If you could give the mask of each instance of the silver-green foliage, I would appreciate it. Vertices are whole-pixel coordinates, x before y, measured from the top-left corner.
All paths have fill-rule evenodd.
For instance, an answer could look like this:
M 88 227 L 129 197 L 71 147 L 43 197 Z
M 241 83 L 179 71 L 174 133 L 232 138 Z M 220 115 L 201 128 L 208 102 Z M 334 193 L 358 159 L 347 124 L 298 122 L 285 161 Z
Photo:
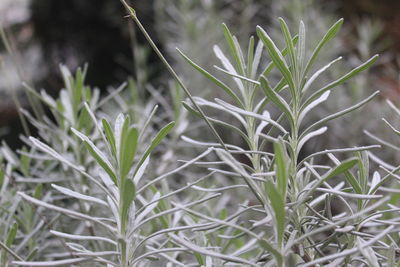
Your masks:
M 104 98 L 84 83 L 86 69 L 73 76 L 65 67 L 61 67 L 65 86 L 56 100 L 44 92 L 38 93 L 26 86 L 51 112 L 51 117 L 37 117 L 24 110 L 24 114 L 39 131 L 39 137 L 23 138 L 27 146 L 18 156 L 6 146 L 2 145 L 3 170 L 0 174 L 1 195 L 1 249 L 0 260 L 2 265 L 39 266 L 78 265 L 104 266 L 396 266 L 399 256 L 398 208 L 395 202 L 398 192 L 382 186 L 387 182 L 398 183 L 397 168 L 388 168 L 371 153 L 378 145 L 344 148 L 328 148 L 308 154 L 303 153 L 306 143 L 323 134 L 330 134 L 326 123 L 363 107 L 375 97 L 375 93 L 358 103 L 316 121 L 305 120 L 312 110 L 329 99 L 329 93 L 376 62 L 377 55 L 323 87 L 316 86 L 315 81 L 337 62 L 340 58 L 318 68 L 320 54 L 337 34 L 343 22 L 339 20 L 324 35 L 311 54 L 306 53 L 306 27 L 301 21 L 297 35 L 292 35 L 284 20 L 279 18 L 285 48 L 281 49 L 262 27 L 257 27 L 258 42 L 253 36 L 249 39 L 247 53 L 240 47 L 238 39 L 223 25 L 229 56 L 218 46 L 214 46 L 214 53 L 223 66 L 214 68 L 226 77 L 220 78 L 204 69 L 178 50 L 185 61 L 230 97 L 231 102 L 193 97 L 141 27 L 153 47 L 192 101 L 182 104 L 197 119 L 204 120 L 218 139 L 218 143 L 177 136 L 198 130 L 187 119 L 179 106 L 180 94 L 174 93 L 174 103 L 159 112 L 153 103 L 166 101 L 153 91 L 153 97 L 146 105 L 137 99 L 126 100 L 126 83 Z M 164 165 L 178 148 L 185 159 L 169 168 Z M 116 117 L 106 107 L 108 101 L 120 104 L 120 110 L 131 115 L 120 114 Z M 226 129 L 242 139 L 223 140 L 217 132 Z M 381 172 L 370 173 L 370 158 L 382 165 Z M 171 146 L 158 147 L 170 133 L 173 137 Z M 140 24 L 133 10 L 128 7 L 131 16 Z M 137 89 L 131 80 L 132 93 Z M 213 109 L 215 116 L 206 116 Z M 268 59 L 270 64 L 261 66 Z
M 355 266 L 359 263 L 371 266 L 383 265 L 392 266 L 387 259 L 394 256 L 398 230 L 391 220 L 375 220 L 398 209 L 386 205 L 390 198 L 378 193 L 382 183 L 377 172 L 370 178 L 367 151 L 380 146 L 328 149 L 303 156 L 300 151 L 309 140 L 327 132 L 326 123 L 362 107 L 372 99 L 377 93 L 352 106 L 341 110 L 318 121 L 304 124 L 304 119 L 311 110 L 327 100 L 331 91 L 372 65 L 376 61 L 377 55 L 322 88 L 315 88 L 312 83 L 329 68 L 341 58 L 335 60 L 309 74 L 318 60 L 318 56 L 326 44 L 334 38 L 343 23 L 341 19 L 330 28 L 307 59 L 305 52 L 306 32 L 302 21 L 297 36 L 292 36 L 284 20 L 279 18 L 286 49 L 280 50 L 264 29 L 257 27 L 257 34 L 261 41 L 255 49 L 254 38 L 250 39 L 246 58 L 235 36 L 224 26 L 225 35 L 230 49 L 232 63 L 217 45 L 213 50 L 224 68 L 215 67 L 235 81 L 237 88 L 231 88 L 182 54 L 185 60 L 233 98 L 235 106 L 216 98 L 213 102 L 200 98 L 196 99 L 201 106 L 229 113 L 239 123 L 240 127 L 210 118 L 216 124 L 226 127 L 243 137 L 244 146 L 226 143 L 227 150 L 219 148 L 215 149 L 220 159 L 232 170 L 231 175 L 243 178 L 234 182 L 242 186 L 238 195 L 245 195 L 247 190 L 251 192 L 257 204 L 249 206 L 240 223 L 248 225 L 251 230 L 241 233 L 248 236 L 248 246 L 242 256 L 247 259 L 253 259 L 252 265 L 263 263 L 279 266 L 312 266 L 329 263 L 333 266 L 348 264 Z M 262 50 L 266 50 L 271 61 L 267 67 L 258 72 Z M 268 78 L 274 68 L 280 73 L 281 79 L 272 86 Z M 270 103 L 281 111 L 275 120 L 268 111 Z M 350 158 L 340 161 L 335 154 L 355 154 Z M 331 213 L 335 205 L 342 207 L 336 215 Z M 246 161 L 236 159 L 236 154 L 243 155 Z M 186 103 L 187 108 L 196 114 L 195 109 Z M 238 255 L 237 251 L 231 250 L 230 255 Z M 238 238 L 237 235 L 224 238 L 229 239 Z M 255 211 L 261 218 L 256 220 Z M 315 161 L 325 163 L 315 165 Z M 386 179 L 394 177 L 387 174 Z M 340 182 L 339 177 L 346 178 Z

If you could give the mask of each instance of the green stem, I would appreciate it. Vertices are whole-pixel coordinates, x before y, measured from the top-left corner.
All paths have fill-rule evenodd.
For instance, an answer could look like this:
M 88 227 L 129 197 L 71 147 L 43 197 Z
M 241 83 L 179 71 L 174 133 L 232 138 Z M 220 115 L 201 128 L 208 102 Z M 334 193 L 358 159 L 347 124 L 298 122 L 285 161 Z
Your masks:
M 19 256 L 5 244 L 4 243 L 0 241 L 0 247 L 3 249 L 8 253 L 18 260 L 24 262 L 25 260 Z
M 122 210 L 123 204 L 122 206 L 123 201 L 122 197 L 122 191 L 120 188 L 119 212 L 120 222 L 120 224 L 121 226 L 119 230 L 119 235 L 118 242 L 120 247 L 121 267 L 128 267 L 127 251 L 126 246 L 126 222 L 124 217 L 123 219 L 123 214 Z
M 206 123 L 213 133 L 223 148 L 227 151 L 228 150 L 218 133 L 212 125 L 201 108 L 194 100 L 190 92 L 183 82 L 179 77 L 158 48 L 138 18 L 134 9 L 127 4 L 125 0 L 120 0 L 127 10 L 130 16 L 135 22 L 155 52 L 167 69 L 187 95 L 193 105 L 197 110 L 200 114 L 202 118 Z
M 119 243 L 120 243 L 121 257 L 121 267 L 128 267 L 127 252 L 126 245 L 126 241 L 125 239 L 121 239 Z

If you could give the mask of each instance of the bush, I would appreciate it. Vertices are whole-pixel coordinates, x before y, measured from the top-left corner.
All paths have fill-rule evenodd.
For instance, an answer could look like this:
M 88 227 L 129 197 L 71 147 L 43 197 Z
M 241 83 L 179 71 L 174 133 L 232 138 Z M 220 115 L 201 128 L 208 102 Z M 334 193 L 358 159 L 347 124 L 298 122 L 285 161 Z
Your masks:
M 1 265 L 38 266 L 78 265 L 93 266 L 336 266 L 396 266 L 399 259 L 398 191 L 398 167 L 385 163 L 372 153 L 380 145 L 327 149 L 304 154 L 304 146 L 318 136 L 329 134 L 328 122 L 362 108 L 376 96 L 377 92 L 356 104 L 316 121 L 308 119 L 313 109 L 329 99 L 330 92 L 368 68 L 377 60 L 376 56 L 325 85 L 318 84 L 318 78 L 342 58 L 336 59 L 322 67 L 317 67 L 320 53 L 339 31 L 344 20 L 337 21 L 322 38 L 310 55 L 306 53 L 306 32 L 304 23 L 300 22 L 298 35 L 293 36 L 283 19 L 279 19 L 285 48 L 281 50 L 262 27 L 257 27 L 258 43 L 253 37 L 249 38 L 247 53 L 242 50 L 236 38 L 224 24 L 223 31 L 229 51 L 228 57 L 219 46 L 214 46 L 214 53 L 224 67 L 216 67 L 222 76 L 211 74 L 178 50 L 186 62 L 226 94 L 229 100 L 194 97 L 154 44 L 137 18 L 134 10 L 125 6 L 175 79 L 177 84 L 170 83 L 170 96 L 162 95 L 150 87 L 151 98 L 146 100 L 134 81 L 123 84 L 106 96 L 100 97 L 99 91 L 85 85 L 86 68 L 77 70 L 73 76 L 66 67 L 60 66 L 65 85 L 56 100 L 44 92 L 29 91 L 50 110 L 51 115 L 39 117 L 24 111 L 25 116 L 38 132 L 38 137 L 21 137 L 27 146 L 16 153 L 3 144 L 2 148 L 1 199 Z M 188 99 L 183 101 L 180 88 L 187 94 Z M 270 62 L 263 67 L 265 53 Z M 378 161 L 379 168 L 371 166 Z M 397 130 L 388 123 L 397 135 Z

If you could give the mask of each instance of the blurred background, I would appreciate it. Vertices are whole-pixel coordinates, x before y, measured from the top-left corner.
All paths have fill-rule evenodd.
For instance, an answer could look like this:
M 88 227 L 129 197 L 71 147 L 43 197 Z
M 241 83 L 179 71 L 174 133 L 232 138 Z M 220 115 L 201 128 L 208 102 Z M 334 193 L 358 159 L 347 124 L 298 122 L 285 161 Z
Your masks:
M 196 62 L 209 70 L 215 62 L 212 50 L 213 44 L 220 44 L 223 36 L 220 24 L 224 21 L 238 37 L 242 45 L 246 47 L 249 36 L 254 35 L 256 25 L 261 25 L 277 38 L 281 40 L 277 18 L 282 17 L 287 21 L 293 32 L 297 31 L 299 21 L 303 20 L 306 24 L 309 49 L 313 48 L 329 27 L 339 18 L 345 18 L 345 24 L 337 39 L 323 56 L 325 63 L 342 54 L 345 61 L 342 65 L 349 69 L 358 65 L 376 53 L 381 55 L 379 62 L 366 74 L 361 75 L 346 85 L 345 90 L 338 90 L 331 102 L 314 116 L 323 116 L 366 97 L 376 90 L 381 90 L 380 97 L 363 110 L 341 121 L 333 122 L 334 133 L 326 137 L 323 144 L 332 147 L 372 143 L 371 139 L 362 133 L 365 129 L 371 132 L 379 132 L 382 127 L 381 117 L 386 117 L 389 121 L 392 115 L 388 111 L 384 99 L 390 99 L 395 103 L 399 102 L 400 88 L 399 72 L 400 54 L 400 1 L 395 0 L 232 0 L 145 0 L 131 2 L 137 11 L 138 16 L 177 71 L 185 79 L 190 81 L 189 85 L 194 95 L 212 94 L 211 85 L 186 65 L 174 50 L 177 46 Z M 36 90 L 45 89 L 48 94 L 55 95 L 63 86 L 59 68 L 60 62 L 73 70 L 88 63 L 87 83 L 105 93 L 130 78 L 135 79 L 138 86 L 156 88 L 162 93 L 168 86 L 170 77 L 129 19 L 125 17 L 126 13 L 118 0 L 102 0 L 92 1 L 70 0 L 59 1 L 49 0 L 0 0 L 1 43 L 0 48 L 0 136 L 12 147 L 19 147 L 19 135 L 22 131 L 15 98 L 22 108 L 30 109 L 25 95 L 26 87 Z M 340 67 L 331 71 L 328 76 L 337 77 L 344 71 Z M 350 122 L 353 129 L 349 132 L 346 128 Z M 314 143 L 308 150 L 322 144 Z M 385 139 L 385 133 L 378 134 Z M 388 134 L 388 141 L 394 136 Z M 394 154 L 386 157 L 398 157 Z

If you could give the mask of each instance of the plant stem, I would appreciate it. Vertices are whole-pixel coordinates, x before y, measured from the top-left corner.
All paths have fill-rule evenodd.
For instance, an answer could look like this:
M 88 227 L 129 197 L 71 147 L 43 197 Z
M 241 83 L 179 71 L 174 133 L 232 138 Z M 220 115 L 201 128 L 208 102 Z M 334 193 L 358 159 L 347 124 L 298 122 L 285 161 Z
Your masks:
M 122 212 L 123 202 L 122 189 L 120 189 L 119 209 L 120 225 L 118 241 L 120 247 L 121 267 L 128 267 L 127 251 L 126 246 L 126 222 L 124 217 L 123 219 Z
M 25 260 L 23 259 L 19 256 L 5 244 L 4 243 L 0 241 L 0 247 L 3 249 L 15 258 L 20 261 L 24 262 Z
M 121 0 L 122 3 L 128 11 L 130 16 L 135 22 L 155 52 L 167 69 L 187 95 L 191 102 L 200 114 L 202 118 L 206 123 L 213 133 L 223 148 L 228 151 L 226 146 L 216 130 L 208 119 L 203 111 L 193 98 L 190 92 L 183 82 L 179 77 L 158 48 L 138 18 L 134 9 L 127 4 L 125 0 Z

